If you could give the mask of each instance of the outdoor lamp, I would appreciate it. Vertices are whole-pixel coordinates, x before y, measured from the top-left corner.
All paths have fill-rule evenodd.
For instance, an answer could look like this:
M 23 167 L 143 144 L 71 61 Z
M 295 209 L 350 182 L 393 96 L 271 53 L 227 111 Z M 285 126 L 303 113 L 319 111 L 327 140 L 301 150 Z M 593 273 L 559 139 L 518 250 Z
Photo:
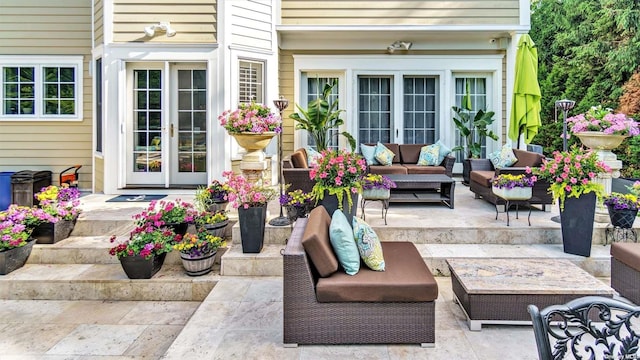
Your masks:
M 567 151 L 567 115 L 568 111 L 572 109 L 575 105 L 575 101 L 566 99 L 562 99 L 564 100 L 559 100 L 555 102 L 555 108 L 563 110 L 563 116 L 564 114 L 563 123 L 563 151 Z
M 284 183 L 282 169 L 282 128 L 278 136 L 278 174 L 280 193 L 280 198 L 282 198 L 284 189 Z M 273 219 L 269 221 L 269 224 L 273 226 L 283 226 L 290 225 L 289 219 L 283 215 L 283 206 L 284 205 L 280 204 L 280 212 L 279 217 Z M 280 96 L 279 99 L 273 101 L 274 105 L 278 109 L 281 120 L 282 120 L 283 111 L 288 107 L 289 101 L 282 96 Z

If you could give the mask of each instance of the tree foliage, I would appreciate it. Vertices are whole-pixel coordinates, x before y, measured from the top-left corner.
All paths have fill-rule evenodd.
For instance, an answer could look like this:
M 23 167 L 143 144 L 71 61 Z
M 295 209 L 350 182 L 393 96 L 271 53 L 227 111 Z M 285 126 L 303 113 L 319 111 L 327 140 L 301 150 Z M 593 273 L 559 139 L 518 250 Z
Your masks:
M 539 78 L 542 95 L 541 103 L 542 107 L 541 115 L 543 126 L 533 142 L 543 145 L 547 154 L 562 147 L 562 113 L 557 114 L 560 121 L 555 122 L 555 100 L 571 99 L 576 101 L 576 105 L 569 115 L 585 112 L 589 107 L 600 104 L 607 107 L 617 108 L 624 91 L 624 86 L 640 68 L 640 2 L 633 0 L 533 0 L 531 11 L 531 28 L 530 35 L 538 47 L 539 59 Z M 635 160 L 633 167 L 638 168 L 639 160 Z M 577 140 L 570 138 L 570 144 Z M 636 96 L 635 102 L 640 101 Z

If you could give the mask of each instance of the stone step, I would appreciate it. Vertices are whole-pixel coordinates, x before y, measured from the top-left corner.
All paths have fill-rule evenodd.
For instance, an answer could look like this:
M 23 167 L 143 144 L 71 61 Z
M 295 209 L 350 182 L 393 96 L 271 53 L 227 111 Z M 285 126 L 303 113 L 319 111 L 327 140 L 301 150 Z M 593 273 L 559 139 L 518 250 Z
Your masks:
M 27 264 L 24 266 L 0 278 L 0 299 L 7 300 L 76 300 L 149 301 L 202 301 L 214 287 L 220 277 L 218 269 L 206 275 L 195 277 L 187 276 L 181 265 L 169 264 L 164 264 L 160 271 L 151 279 L 145 280 L 129 280 L 119 264 Z
M 458 258 L 501 258 L 544 259 L 567 259 L 596 277 L 610 277 L 610 247 L 596 244 L 592 246 L 591 256 L 589 258 L 564 253 L 560 244 L 467 244 L 415 244 L 427 264 L 435 276 L 451 276 L 445 259 Z M 260 254 L 243 254 L 240 246 L 233 245 L 221 258 L 221 276 L 282 276 L 282 257 L 281 252 L 285 245 L 265 245 Z

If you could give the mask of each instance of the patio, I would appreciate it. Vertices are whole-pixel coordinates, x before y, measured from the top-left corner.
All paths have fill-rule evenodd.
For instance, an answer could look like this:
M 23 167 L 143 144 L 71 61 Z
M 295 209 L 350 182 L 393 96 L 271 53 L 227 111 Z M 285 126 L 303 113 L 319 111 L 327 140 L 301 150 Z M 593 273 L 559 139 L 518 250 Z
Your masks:
M 270 273 L 282 268 L 279 253 L 290 227 L 268 228 L 267 245 L 260 256 L 243 254 L 234 243 L 223 259 L 223 275 L 214 274 L 209 278 L 190 281 L 214 281 L 216 287 L 201 301 L 158 301 L 68 300 L 34 300 L 26 293 L 20 298 L 18 288 L 5 283 L 0 308 L 3 357 L 25 359 L 98 358 L 234 359 L 326 359 L 349 358 L 400 359 L 502 359 L 506 353 L 512 359 L 537 359 L 532 326 L 485 325 L 480 333 L 470 331 L 462 311 L 452 300 L 451 279 L 447 276 L 437 276 L 439 295 L 436 305 L 436 348 L 421 348 L 417 345 L 318 346 L 282 347 L 282 279 Z M 548 212 L 534 210 L 531 215 L 531 228 L 527 224 L 525 210 L 517 221 L 512 213 L 511 226 L 507 227 L 505 214 L 501 213 L 496 221 L 494 205 L 473 198 L 469 188 L 459 185 L 454 210 L 438 204 L 391 204 L 385 226 L 380 214 L 380 203 L 367 204 L 367 221 L 374 226 L 381 238 L 414 241 L 434 274 L 447 275 L 444 259 L 454 257 L 569 259 L 608 284 L 609 247 L 595 243 L 604 240 L 605 224 L 596 224 L 592 257 L 586 258 L 562 253 L 559 225 L 549 219 L 558 213 L 555 205 Z M 85 223 L 78 224 L 79 228 L 90 227 L 106 236 L 130 220 L 130 215 L 148 204 L 144 203 L 104 203 L 112 196 L 90 195 L 83 202 Z M 180 265 L 161 269 L 160 278 L 180 277 Z M 51 272 L 55 265 L 33 263 L 25 266 Z M 169 195 L 167 199 L 190 199 L 192 195 Z M 81 287 L 70 286 L 71 296 L 78 297 Z M 29 282 L 46 284 L 50 279 L 29 278 Z M 272 216 L 278 215 L 279 207 L 275 203 L 270 206 Z M 93 236 L 85 243 L 96 243 L 97 236 Z M 119 264 L 102 265 L 118 270 Z M 82 242 L 81 237 L 74 237 L 74 242 Z M 72 272 L 64 274 L 72 281 Z

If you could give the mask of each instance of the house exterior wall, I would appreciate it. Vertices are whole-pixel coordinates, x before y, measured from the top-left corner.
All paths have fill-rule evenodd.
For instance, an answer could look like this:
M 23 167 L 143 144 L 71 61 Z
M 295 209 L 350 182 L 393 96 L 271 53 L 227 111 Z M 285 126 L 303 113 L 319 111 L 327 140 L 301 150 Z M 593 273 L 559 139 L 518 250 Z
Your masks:
M 104 44 L 104 4 L 103 0 L 94 0 L 94 5 L 93 15 L 94 19 L 93 24 L 94 28 L 93 32 L 94 40 L 94 46 L 98 46 Z
M 217 43 L 217 9 L 215 0 L 193 0 L 188 2 L 159 0 L 155 1 L 141 0 L 113 0 L 113 41 L 117 43 L 122 42 L 143 42 L 186 43 Z M 179 30 L 174 37 L 158 36 L 151 38 L 145 37 L 144 27 L 163 21 L 169 21 L 172 27 Z
M 230 23 L 230 36 L 229 43 L 235 45 L 240 45 L 260 49 L 270 50 L 274 47 L 275 35 L 273 28 L 273 12 L 274 10 L 272 1 L 262 1 L 248 0 L 246 1 L 228 1 L 228 7 Z
M 393 0 L 362 1 L 340 0 L 317 1 L 311 0 L 282 0 L 282 25 L 473 25 L 520 24 L 520 0 L 488 1 L 463 1 L 407 0 L 403 1 Z
M 0 4 L 0 57 L 17 59 L 40 56 L 45 63 L 50 56 L 81 56 L 82 60 L 83 96 L 81 100 L 83 104 L 80 120 L 66 120 L 62 121 L 33 119 L 0 119 L 0 171 L 39 170 L 49 170 L 53 172 L 53 183 L 58 184 L 58 173 L 70 166 L 80 164 L 80 188 L 91 189 L 92 167 L 91 153 L 92 147 L 92 81 L 89 72 L 91 57 L 91 0 L 62 0 L 48 3 L 44 7 L 42 1 L 34 0 L 3 0 Z

